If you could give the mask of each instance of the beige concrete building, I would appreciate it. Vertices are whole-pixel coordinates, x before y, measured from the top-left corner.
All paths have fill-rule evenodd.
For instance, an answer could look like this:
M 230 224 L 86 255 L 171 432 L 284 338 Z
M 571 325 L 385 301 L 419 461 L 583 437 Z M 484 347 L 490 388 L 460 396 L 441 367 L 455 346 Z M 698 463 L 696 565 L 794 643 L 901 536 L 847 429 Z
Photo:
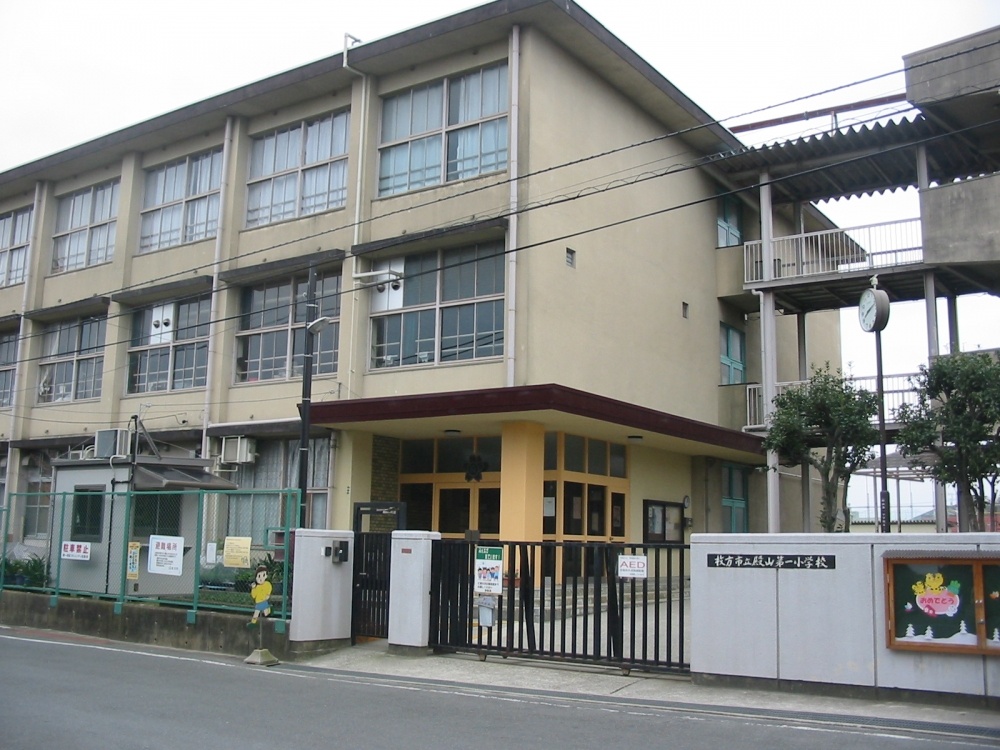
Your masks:
M 761 381 L 760 303 L 747 284 L 743 243 L 761 239 L 760 196 L 717 164 L 741 142 L 572 1 L 512 0 L 493 3 L 337 54 L 0 174 L 0 438 L 8 493 L 49 490 L 53 458 L 92 454 L 95 432 L 140 420 L 164 452 L 214 458 L 219 472 L 246 488 L 298 487 L 299 403 L 311 395 L 307 526 L 350 528 L 356 503 L 406 502 L 409 527 L 508 539 L 682 541 L 688 531 L 766 531 L 768 524 L 760 437 L 747 432 L 747 384 Z M 776 318 L 776 378 L 791 381 L 809 364 L 839 363 L 838 313 L 831 309 Z M 43 544 L 53 520 L 45 499 L 19 496 L 9 507 L 8 537 Z M 776 235 L 835 229 L 809 204 L 769 209 L 765 225 Z M 280 497 L 261 494 L 252 518 L 229 522 L 228 534 L 261 535 L 279 520 Z M 779 511 L 781 528 L 799 531 L 813 523 L 793 480 Z M 303 388 L 302 370 L 312 348 L 312 388 Z

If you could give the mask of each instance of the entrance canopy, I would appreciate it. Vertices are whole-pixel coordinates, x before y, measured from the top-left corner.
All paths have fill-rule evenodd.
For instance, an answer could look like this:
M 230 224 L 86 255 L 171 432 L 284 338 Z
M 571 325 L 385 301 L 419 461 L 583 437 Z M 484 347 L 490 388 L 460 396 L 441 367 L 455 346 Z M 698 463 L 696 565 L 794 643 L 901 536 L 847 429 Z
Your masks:
M 757 436 L 554 384 L 421 394 L 313 403 L 310 410 L 310 420 L 314 425 L 343 430 L 357 430 L 402 439 L 426 438 L 456 429 L 468 434 L 500 434 L 504 423 L 526 421 L 544 424 L 545 430 L 597 436 L 618 442 L 636 444 L 686 455 L 711 456 L 735 462 L 763 463 L 762 438 Z
M 173 490 L 183 491 L 188 490 L 229 490 L 238 489 L 238 485 L 223 478 L 196 467 L 178 467 L 167 465 L 140 465 L 136 465 L 133 477 L 133 489 L 140 491 Z

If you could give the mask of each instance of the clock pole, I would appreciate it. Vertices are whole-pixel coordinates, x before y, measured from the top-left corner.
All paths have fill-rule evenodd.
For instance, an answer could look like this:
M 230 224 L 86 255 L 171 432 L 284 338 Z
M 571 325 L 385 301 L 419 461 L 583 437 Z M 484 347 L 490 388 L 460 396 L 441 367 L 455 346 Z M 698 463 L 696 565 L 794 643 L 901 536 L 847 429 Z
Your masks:
M 880 477 L 881 481 L 879 515 L 879 531 L 884 532 L 891 532 L 890 501 L 888 487 L 884 391 L 881 333 L 888 321 L 890 309 L 888 297 L 885 291 L 878 288 L 878 276 L 871 277 L 871 287 L 862 294 L 859 304 L 859 318 L 863 330 L 875 333 L 876 351 L 876 379 L 881 470 Z

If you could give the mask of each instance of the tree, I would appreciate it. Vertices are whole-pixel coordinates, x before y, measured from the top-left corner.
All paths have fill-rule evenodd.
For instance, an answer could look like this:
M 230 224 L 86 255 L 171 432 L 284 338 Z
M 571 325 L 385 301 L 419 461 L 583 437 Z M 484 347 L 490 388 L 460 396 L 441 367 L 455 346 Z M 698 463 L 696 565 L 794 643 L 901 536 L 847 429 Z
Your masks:
M 897 419 L 902 426 L 897 439 L 901 452 L 909 458 L 912 465 L 920 466 L 941 483 L 958 485 L 959 493 L 959 530 L 985 531 L 985 511 L 988 503 L 991 519 L 995 519 L 1000 460 L 1000 362 L 987 353 L 961 353 L 936 358 L 930 366 L 922 366 L 913 383 L 917 398 L 916 404 L 904 404 L 897 412 Z
M 873 457 L 872 446 L 878 442 L 878 432 L 872 421 L 877 413 L 877 398 L 871 392 L 855 389 L 840 371 L 832 372 L 828 363 L 822 368 L 816 369 L 808 382 L 788 389 L 774 399 L 774 410 L 770 417 L 764 444 L 765 450 L 778 452 L 782 463 L 799 464 L 806 463 L 816 468 L 821 478 L 821 499 L 820 524 L 824 531 L 831 532 L 837 527 L 838 495 L 843 498 L 845 519 L 847 490 L 851 475 Z

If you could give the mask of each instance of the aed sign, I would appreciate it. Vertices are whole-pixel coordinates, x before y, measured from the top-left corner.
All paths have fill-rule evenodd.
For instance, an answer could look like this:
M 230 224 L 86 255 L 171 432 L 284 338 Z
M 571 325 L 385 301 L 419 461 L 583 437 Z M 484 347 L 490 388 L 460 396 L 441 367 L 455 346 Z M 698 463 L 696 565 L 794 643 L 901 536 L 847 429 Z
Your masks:
M 641 555 L 626 555 L 620 554 L 618 557 L 617 574 L 619 578 L 634 578 L 643 579 L 647 578 L 648 563 L 646 557 Z

